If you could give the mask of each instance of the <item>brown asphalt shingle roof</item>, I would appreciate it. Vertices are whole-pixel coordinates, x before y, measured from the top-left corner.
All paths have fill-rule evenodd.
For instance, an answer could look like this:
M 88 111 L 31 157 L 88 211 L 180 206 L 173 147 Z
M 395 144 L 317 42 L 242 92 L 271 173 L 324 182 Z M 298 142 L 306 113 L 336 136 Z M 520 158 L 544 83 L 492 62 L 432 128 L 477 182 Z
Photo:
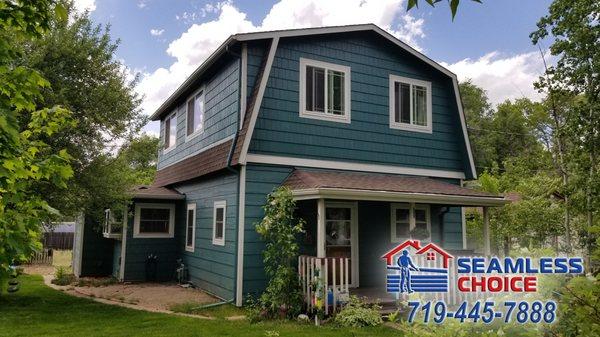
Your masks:
M 135 187 L 133 191 L 133 197 L 143 199 L 183 199 L 186 197 L 175 190 L 164 187 L 153 185 L 141 185 Z
M 334 189 L 363 190 L 408 193 L 430 194 L 478 197 L 503 198 L 500 196 L 466 188 L 451 184 L 446 182 L 425 177 L 414 177 L 369 173 L 354 173 L 335 171 L 319 171 L 299 170 L 297 169 L 287 178 L 283 185 L 288 187 L 293 190 L 318 189 L 323 189 L 327 188 Z

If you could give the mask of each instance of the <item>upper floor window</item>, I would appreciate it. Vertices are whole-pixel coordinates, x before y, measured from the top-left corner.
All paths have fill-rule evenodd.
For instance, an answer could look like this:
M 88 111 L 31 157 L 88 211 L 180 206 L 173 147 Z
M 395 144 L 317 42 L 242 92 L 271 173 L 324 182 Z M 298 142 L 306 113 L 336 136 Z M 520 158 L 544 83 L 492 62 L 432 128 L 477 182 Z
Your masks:
M 177 131 L 177 114 L 178 113 L 174 112 L 165 119 L 164 132 L 164 149 L 169 150 L 175 147 L 176 143 Z
M 431 83 L 424 81 L 392 75 L 390 75 L 389 89 L 390 103 L 389 101 L 390 113 L 390 127 L 405 130 L 432 133 L 432 113 L 431 90 Z
M 203 130 L 204 114 L 205 105 L 204 104 L 204 90 L 201 90 L 188 100 L 187 105 L 187 128 L 186 135 L 188 139 L 198 134 Z
M 318 61 L 300 58 L 300 116 L 304 117 L 343 122 L 350 123 L 350 67 Z

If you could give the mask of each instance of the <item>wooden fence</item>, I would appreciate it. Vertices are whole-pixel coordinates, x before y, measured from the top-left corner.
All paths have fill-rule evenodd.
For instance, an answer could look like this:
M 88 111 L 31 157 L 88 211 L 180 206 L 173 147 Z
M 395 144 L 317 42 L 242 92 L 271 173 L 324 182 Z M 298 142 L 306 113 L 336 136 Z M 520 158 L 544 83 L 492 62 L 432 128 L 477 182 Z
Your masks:
M 58 250 L 72 250 L 74 241 L 74 232 L 45 232 L 43 236 L 42 242 L 44 248 L 50 248 Z
M 40 251 L 34 254 L 28 262 L 28 264 L 47 264 L 52 265 L 53 261 L 53 249 L 49 249 L 45 248 Z

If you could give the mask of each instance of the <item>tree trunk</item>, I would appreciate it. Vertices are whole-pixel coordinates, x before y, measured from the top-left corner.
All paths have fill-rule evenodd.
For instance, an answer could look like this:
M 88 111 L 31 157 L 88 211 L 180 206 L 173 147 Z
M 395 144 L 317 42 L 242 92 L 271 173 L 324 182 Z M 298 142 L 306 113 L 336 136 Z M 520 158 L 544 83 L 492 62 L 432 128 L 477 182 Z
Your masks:
M 505 257 L 509 256 L 510 252 L 510 239 L 508 236 L 504 236 L 503 246 L 503 250 L 504 256 Z

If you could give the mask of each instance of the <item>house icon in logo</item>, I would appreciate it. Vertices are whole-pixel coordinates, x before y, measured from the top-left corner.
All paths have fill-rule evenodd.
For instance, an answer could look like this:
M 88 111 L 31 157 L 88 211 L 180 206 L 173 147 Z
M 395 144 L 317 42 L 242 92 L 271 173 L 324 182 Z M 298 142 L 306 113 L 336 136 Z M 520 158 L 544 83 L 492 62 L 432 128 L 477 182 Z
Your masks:
M 448 292 L 448 280 L 449 260 L 454 257 L 447 252 L 433 243 L 429 243 L 424 246 L 417 240 L 407 240 L 397 246 L 381 257 L 386 261 L 388 273 L 386 285 L 388 293 L 436 292 Z

